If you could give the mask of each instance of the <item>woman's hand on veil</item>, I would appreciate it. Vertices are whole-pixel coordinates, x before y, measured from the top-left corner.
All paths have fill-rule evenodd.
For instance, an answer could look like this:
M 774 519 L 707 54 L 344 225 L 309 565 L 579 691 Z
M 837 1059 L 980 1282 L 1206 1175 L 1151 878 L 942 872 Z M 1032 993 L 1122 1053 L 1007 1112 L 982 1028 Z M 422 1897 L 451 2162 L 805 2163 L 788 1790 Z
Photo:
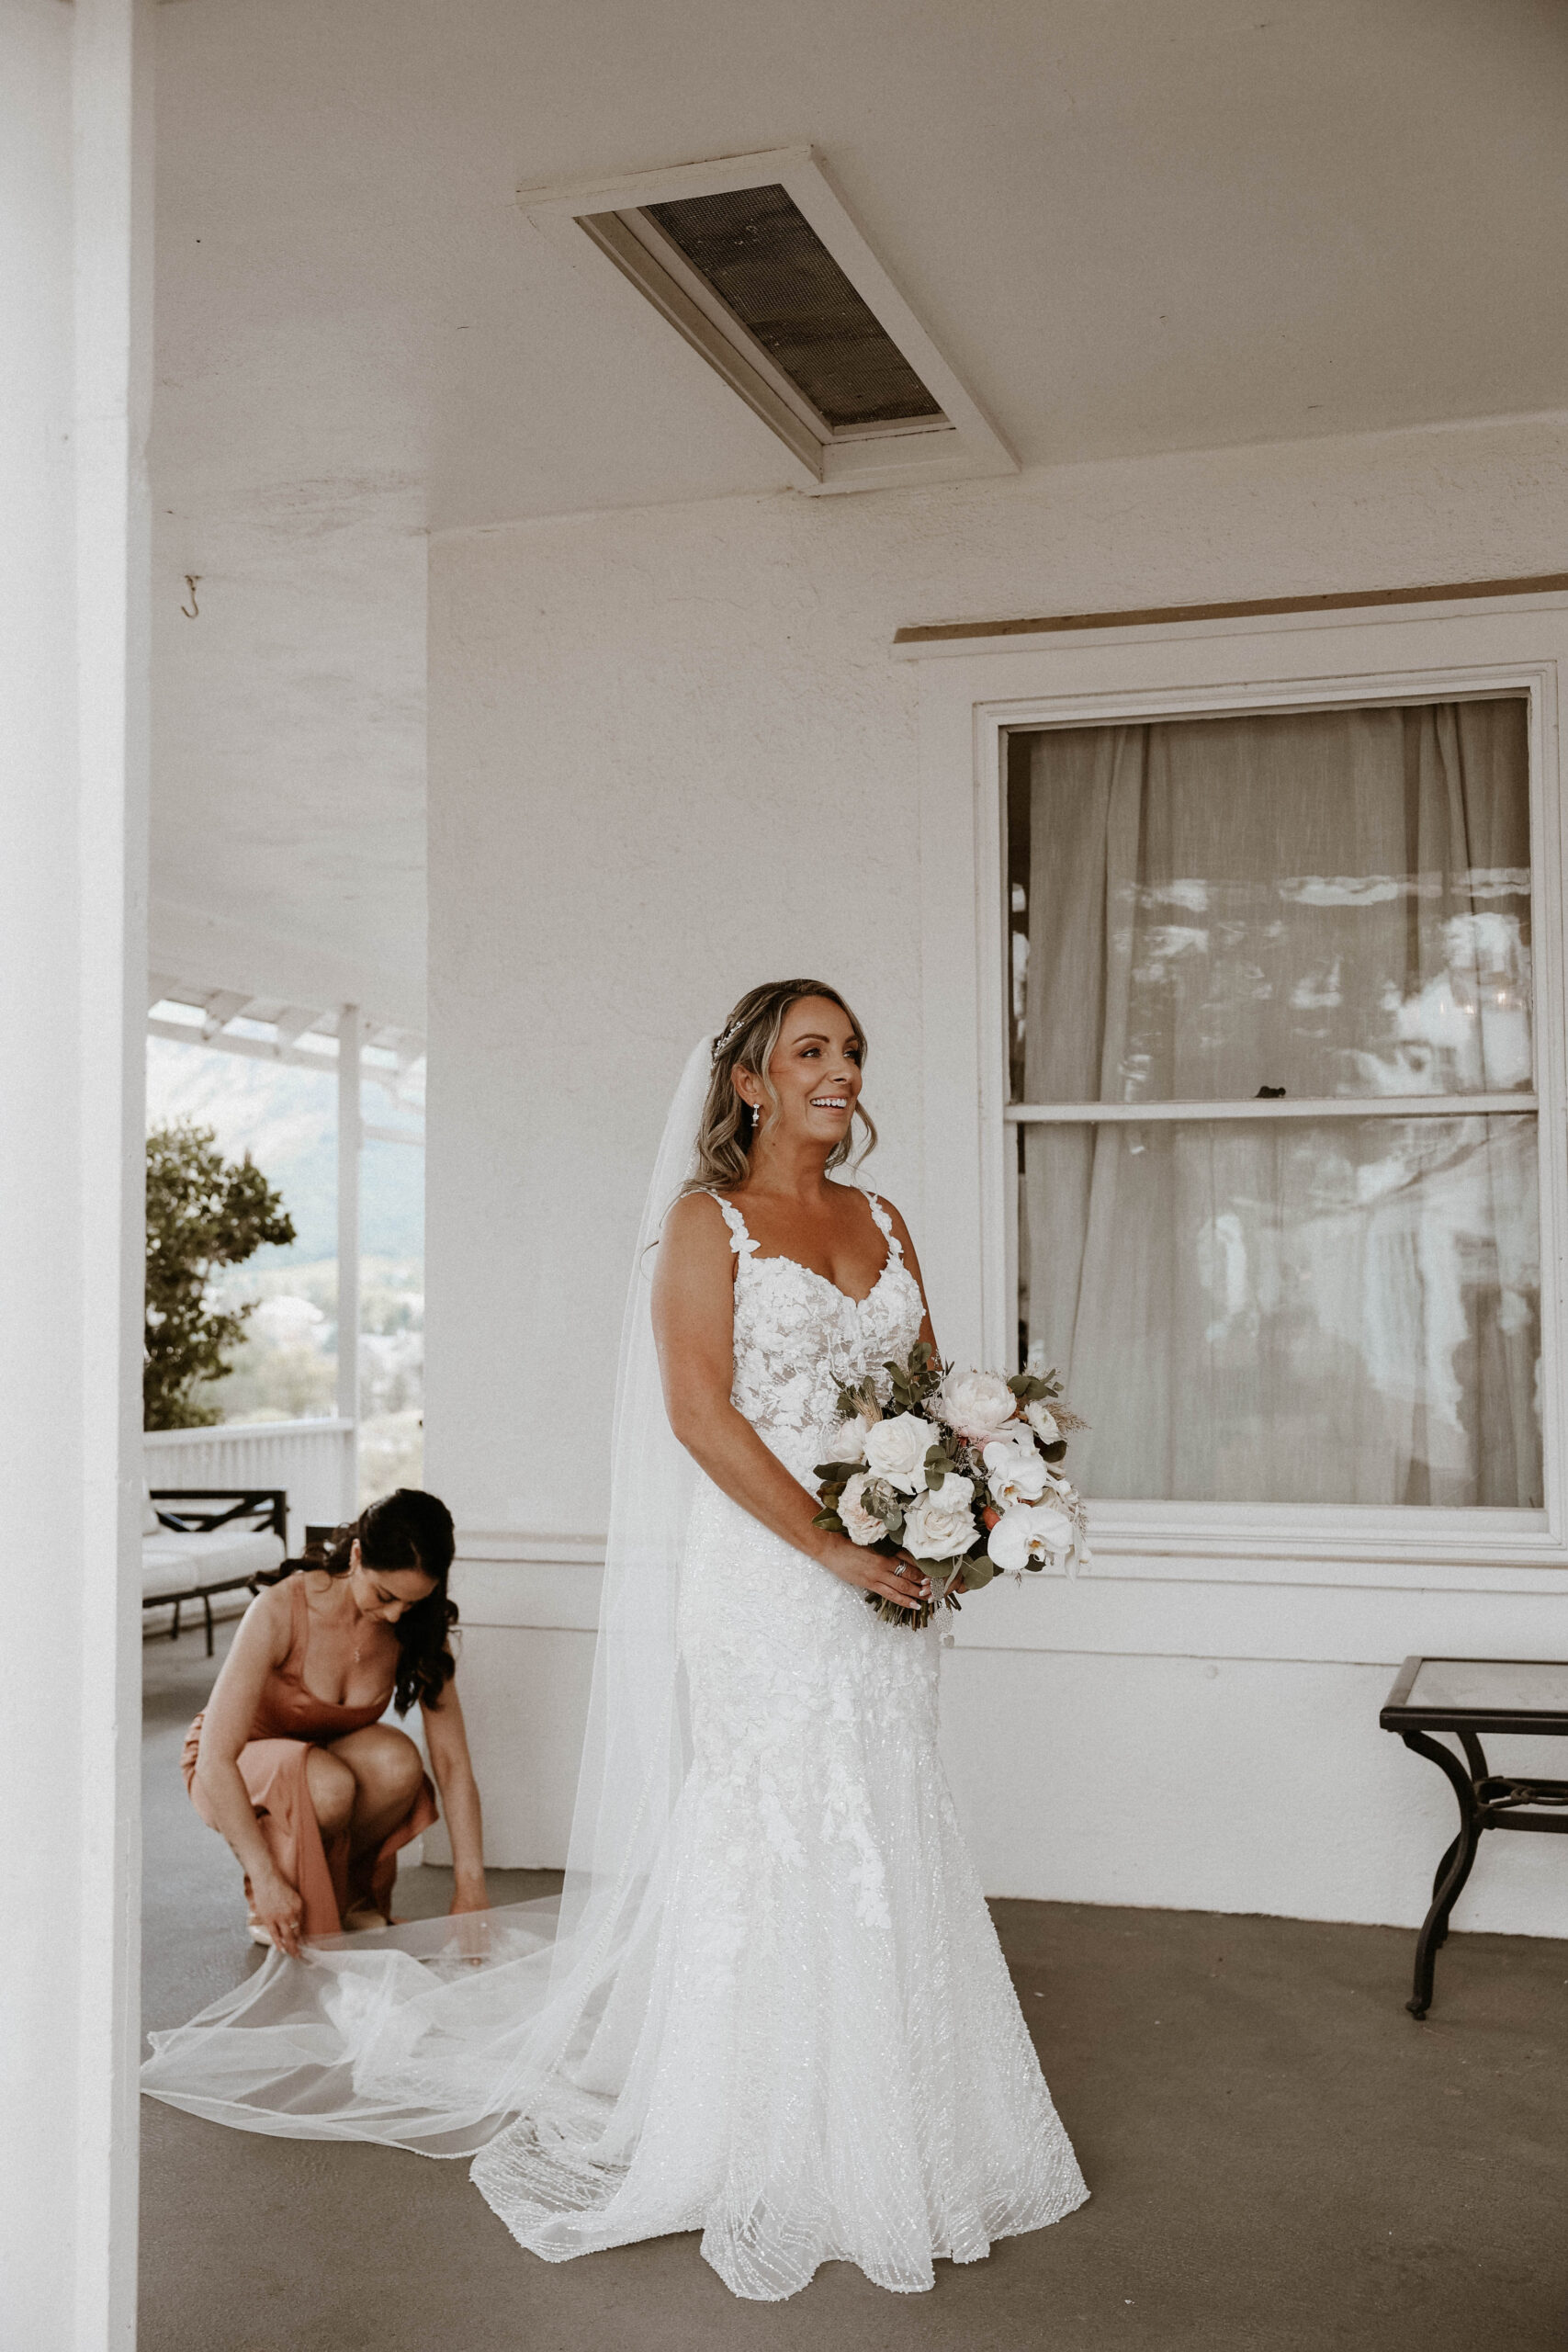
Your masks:
M 489 1897 L 481 1876 L 477 1883 L 456 1880 L 448 1916 L 460 1919 L 461 1923 L 457 1931 L 457 1951 L 459 1958 L 472 1964 L 479 1964 L 490 1956 Z
M 848 1537 L 829 1532 L 824 1536 L 822 1548 L 816 1555 L 821 1565 L 846 1583 L 914 1611 L 931 1598 L 931 1583 L 924 1569 L 906 1553 L 895 1560 L 877 1551 L 855 1545 Z
M 265 1930 L 275 1949 L 292 1958 L 300 1958 L 300 1939 L 304 1908 L 301 1895 L 276 1869 L 252 1874 L 250 1909 L 256 1923 Z

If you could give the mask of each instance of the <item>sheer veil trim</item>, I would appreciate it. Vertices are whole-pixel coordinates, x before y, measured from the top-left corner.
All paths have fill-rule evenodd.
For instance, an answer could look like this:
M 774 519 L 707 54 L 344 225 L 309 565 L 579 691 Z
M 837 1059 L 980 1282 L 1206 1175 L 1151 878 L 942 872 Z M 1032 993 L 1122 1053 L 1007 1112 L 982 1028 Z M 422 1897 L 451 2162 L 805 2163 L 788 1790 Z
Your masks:
M 639 1224 L 622 1329 L 613 1426 L 609 1523 L 591 1693 L 563 1889 L 559 1900 L 317 1942 L 303 1963 L 273 1954 L 257 1973 L 175 2032 L 154 2035 L 142 2087 L 169 2102 L 234 2126 L 287 2136 L 372 2139 L 447 2155 L 473 2153 L 528 2104 L 547 2075 L 592 2038 L 656 1870 L 690 1758 L 677 1663 L 677 1577 L 696 1487 L 696 1468 L 671 1433 L 664 1408 L 650 1315 L 654 1250 L 669 1210 L 694 1167 L 697 1131 L 711 1069 L 712 1035 L 692 1049 L 667 1117 Z

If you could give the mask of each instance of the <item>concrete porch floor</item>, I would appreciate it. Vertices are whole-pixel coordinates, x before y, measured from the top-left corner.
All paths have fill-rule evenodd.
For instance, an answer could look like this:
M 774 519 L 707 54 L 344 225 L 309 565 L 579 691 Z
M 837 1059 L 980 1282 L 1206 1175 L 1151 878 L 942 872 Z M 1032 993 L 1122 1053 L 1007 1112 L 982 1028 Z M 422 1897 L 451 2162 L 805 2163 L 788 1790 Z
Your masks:
M 1259 1918 L 1002 1901 L 997 1923 L 1047 2076 L 1094 2193 L 1089 2206 L 1053 2229 L 1003 2244 L 980 2266 L 939 2265 L 932 2294 L 894 2298 L 837 2264 L 785 2305 L 738 2304 L 682 2236 L 554 2267 L 520 2252 L 467 2180 L 467 2167 L 381 2149 L 275 2141 L 232 2132 L 144 2101 L 140 2352 L 1558 2352 L 1568 2315 L 1568 2064 L 1563 2033 L 1568 1945 L 1539 1939 L 1461 1935 L 1441 1956 L 1434 2014 L 1419 2026 L 1404 2012 L 1413 1938 L 1402 1931 Z M 244 1939 L 236 1866 L 186 1803 L 176 1766 L 184 1728 L 211 1684 L 199 1634 L 146 1647 L 144 2023 L 155 2028 L 183 2020 L 260 1959 Z M 399 1904 L 409 1913 L 445 1907 L 446 1872 L 405 1871 Z M 550 1883 L 521 1873 L 497 1873 L 500 1900 Z

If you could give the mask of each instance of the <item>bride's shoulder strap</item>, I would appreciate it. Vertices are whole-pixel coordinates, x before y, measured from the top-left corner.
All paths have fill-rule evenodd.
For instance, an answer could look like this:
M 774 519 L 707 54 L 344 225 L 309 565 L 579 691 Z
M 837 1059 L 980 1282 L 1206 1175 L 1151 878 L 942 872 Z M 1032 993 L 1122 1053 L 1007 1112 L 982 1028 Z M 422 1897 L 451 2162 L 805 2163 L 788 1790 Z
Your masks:
M 890 1254 L 902 1261 L 902 1243 L 894 1229 L 889 1212 L 877 1194 L 868 1190 L 866 1196 L 874 1223 L 887 1242 Z
M 760 1245 L 750 1236 L 741 1215 L 734 1204 L 716 1191 L 710 1191 L 709 1195 L 718 1205 L 729 1232 L 731 1251 L 738 1256 L 754 1254 Z

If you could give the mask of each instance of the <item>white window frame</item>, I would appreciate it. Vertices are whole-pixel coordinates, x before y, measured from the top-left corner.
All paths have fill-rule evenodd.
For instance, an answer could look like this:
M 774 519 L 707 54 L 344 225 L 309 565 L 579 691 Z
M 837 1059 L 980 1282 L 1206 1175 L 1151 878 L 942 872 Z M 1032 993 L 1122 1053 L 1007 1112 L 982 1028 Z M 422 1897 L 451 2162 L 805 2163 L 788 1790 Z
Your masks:
M 925 1092 L 923 1251 L 944 1352 L 992 1366 L 1009 1364 L 1016 1347 L 1016 1151 L 1008 1120 L 1005 737 L 1008 730 L 1518 695 L 1529 704 L 1536 1108 L 1540 1160 L 1544 1507 L 1541 1510 L 1090 1499 L 1096 1574 L 1122 1560 L 1216 1563 L 1335 1561 L 1358 1581 L 1369 1564 L 1389 1563 L 1407 1583 L 1425 1562 L 1468 1577 L 1471 1569 L 1568 1567 L 1568 1010 L 1564 995 L 1563 887 L 1567 806 L 1558 713 L 1568 661 L 1568 599 L 1551 594 L 1344 613 L 1125 627 L 1021 645 L 1017 638 L 923 643 L 897 650 L 920 665 L 920 837 Z

